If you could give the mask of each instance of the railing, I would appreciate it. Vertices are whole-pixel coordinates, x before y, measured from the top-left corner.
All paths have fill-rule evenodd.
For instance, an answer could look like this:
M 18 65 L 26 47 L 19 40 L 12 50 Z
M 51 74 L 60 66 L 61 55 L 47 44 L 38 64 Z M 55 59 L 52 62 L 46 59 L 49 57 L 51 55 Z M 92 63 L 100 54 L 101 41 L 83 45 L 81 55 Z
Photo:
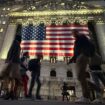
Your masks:
M 72 82 L 76 83 L 77 79 L 78 78 L 68 77 L 63 78 L 65 77 L 48 77 L 44 76 L 40 78 L 42 79 L 41 80 L 42 82 L 46 82 L 50 81 L 51 82 L 56 82 L 54 81 L 59 82 L 65 82 L 63 81 L 68 82 Z

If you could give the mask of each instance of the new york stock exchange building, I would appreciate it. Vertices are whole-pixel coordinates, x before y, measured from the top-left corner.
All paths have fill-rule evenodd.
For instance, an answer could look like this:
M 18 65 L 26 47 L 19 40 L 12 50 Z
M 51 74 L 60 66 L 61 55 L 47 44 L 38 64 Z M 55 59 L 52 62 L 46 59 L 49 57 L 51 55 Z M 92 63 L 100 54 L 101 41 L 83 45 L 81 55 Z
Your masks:
M 81 87 L 77 79 L 75 65 L 74 63 L 67 65 L 67 63 L 71 58 L 73 55 L 73 47 L 74 40 L 72 35 L 71 34 L 73 29 L 78 29 L 80 33 L 84 33 L 84 35 L 89 35 L 89 32 L 91 32 L 90 36 L 93 40 L 96 46 L 98 52 L 101 54 L 103 61 L 105 61 L 105 1 L 103 0 L 0 0 L 0 67 L 1 65 L 0 70 L 1 70 L 9 49 L 15 36 L 18 34 L 22 35 L 22 42 L 21 44 L 22 52 L 29 52 L 30 58 L 34 58 L 38 54 L 43 55 L 43 59 L 41 63 L 41 81 L 42 85 L 41 90 L 41 95 L 45 98 L 54 99 L 58 99 L 62 96 L 62 92 L 61 88 L 63 84 L 63 82 L 66 82 L 69 86 L 69 88 L 68 93 L 69 91 L 71 101 L 72 101 L 76 98 L 74 97 L 78 97 L 82 96 Z M 91 75 L 89 75 L 88 68 L 87 69 L 87 74 L 91 79 Z M 104 70 L 105 70 L 104 65 L 102 65 L 103 69 Z M 26 73 L 30 76 L 30 72 Z M 33 94 L 35 94 L 34 91 Z M 96 93 L 92 94 L 93 95 Z

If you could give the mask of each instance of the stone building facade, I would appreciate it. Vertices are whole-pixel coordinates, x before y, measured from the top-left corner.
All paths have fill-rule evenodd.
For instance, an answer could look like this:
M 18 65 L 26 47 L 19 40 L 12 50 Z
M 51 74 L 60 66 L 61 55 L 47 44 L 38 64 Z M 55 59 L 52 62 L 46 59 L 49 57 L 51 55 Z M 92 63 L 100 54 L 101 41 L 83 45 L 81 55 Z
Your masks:
M 103 0 L 96 1 L 92 0 L 91 1 L 85 0 L 52 0 L 46 0 L 46 2 L 43 0 L 8 0 L 8 2 L 4 0 L 2 0 L 0 4 L 0 53 L 1 63 L 0 61 L 1 69 L 6 56 L 8 51 L 15 36 L 18 24 L 23 24 L 21 25 L 33 23 L 34 24 L 40 24 L 41 22 L 47 24 L 56 23 L 54 24 L 71 23 L 78 22 L 81 24 L 89 24 L 89 27 L 92 32 L 94 36 L 93 37 L 95 41 L 97 47 L 103 59 L 104 62 L 105 60 L 105 11 L 104 7 L 105 1 Z M 79 97 L 82 95 L 80 86 L 76 76 L 75 64 L 72 64 L 68 65 L 64 62 L 64 58 L 58 58 L 56 64 L 55 62 L 51 63 L 49 57 L 44 57 L 43 62 L 42 60 L 41 75 L 41 80 L 42 84 L 41 95 L 45 96 L 49 98 L 58 99 L 56 98 L 61 97 L 61 89 L 63 82 L 67 82 L 69 84 L 70 88 L 69 92 L 71 96 Z

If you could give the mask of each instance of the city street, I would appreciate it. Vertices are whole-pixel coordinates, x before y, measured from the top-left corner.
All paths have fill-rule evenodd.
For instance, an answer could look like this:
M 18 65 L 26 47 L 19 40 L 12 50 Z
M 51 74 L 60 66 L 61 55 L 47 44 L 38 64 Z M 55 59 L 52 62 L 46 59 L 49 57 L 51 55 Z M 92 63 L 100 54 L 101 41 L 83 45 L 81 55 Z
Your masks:
M 65 102 L 62 102 L 62 101 L 56 101 L 56 100 L 41 100 L 40 102 L 39 100 L 29 100 L 28 99 L 26 100 L 26 99 L 23 99 L 23 100 L 13 100 L 13 101 L 12 100 L 2 100 L 2 99 L 0 99 L 0 105 L 78 105 L 79 104 L 79 105 L 88 105 L 83 103 L 73 103 L 73 102 L 67 102 L 65 101 Z M 97 104 L 97 105 L 105 105 L 105 104 Z M 95 105 L 95 104 L 91 104 L 91 105 Z M 89 104 L 90 105 L 90 104 Z

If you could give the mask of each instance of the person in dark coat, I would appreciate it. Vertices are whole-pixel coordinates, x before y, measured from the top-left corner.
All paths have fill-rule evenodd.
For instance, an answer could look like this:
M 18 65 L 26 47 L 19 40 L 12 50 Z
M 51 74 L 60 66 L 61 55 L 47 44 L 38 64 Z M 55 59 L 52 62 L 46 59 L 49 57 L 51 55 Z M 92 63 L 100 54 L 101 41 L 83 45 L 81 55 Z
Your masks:
M 40 62 L 41 58 L 39 55 L 36 59 L 32 59 L 29 61 L 28 68 L 31 72 L 31 81 L 29 89 L 29 93 L 28 96 L 31 97 L 32 97 L 32 91 L 36 80 L 37 84 L 36 97 L 36 99 L 41 99 L 40 92 L 41 84 L 40 79 L 40 75 L 41 63 Z
M 74 39 L 75 37 L 74 50 L 74 55 L 73 56 L 68 63 L 68 64 L 73 62 L 76 63 L 76 60 L 78 56 L 82 53 L 83 53 L 87 56 L 93 56 L 95 52 L 95 47 L 91 39 L 88 38 L 90 37 L 85 36 L 87 35 L 81 34 L 77 31 L 79 30 L 74 30 L 73 33 Z
M 8 93 L 8 95 L 6 95 L 5 99 L 9 99 L 10 98 L 14 99 L 17 94 L 17 91 L 14 90 L 18 90 L 15 88 L 18 88 L 18 84 L 22 83 L 21 82 L 20 67 L 20 50 L 21 50 L 20 46 L 21 40 L 21 36 L 20 35 L 16 35 L 16 36 L 8 52 L 6 61 L 5 62 L 7 66 L 5 67 L 2 73 L 2 78 L 5 79 L 10 79 L 10 89 Z
M 83 34 L 79 34 L 77 29 L 76 32 L 74 29 L 73 34 L 75 38 L 74 49 L 74 55 L 69 62 L 70 63 L 74 61 L 75 63 L 76 61 L 77 76 L 77 77 L 80 82 L 82 90 L 83 95 L 84 96 L 79 99 L 75 101 L 78 102 L 88 102 L 90 101 L 89 96 L 90 96 L 89 93 L 88 84 L 86 78 L 86 72 L 85 74 L 87 66 L 89 62 L 89 58 L 93 56 L 95 53 L 95 47 L 92 41 L 87 36 Z

